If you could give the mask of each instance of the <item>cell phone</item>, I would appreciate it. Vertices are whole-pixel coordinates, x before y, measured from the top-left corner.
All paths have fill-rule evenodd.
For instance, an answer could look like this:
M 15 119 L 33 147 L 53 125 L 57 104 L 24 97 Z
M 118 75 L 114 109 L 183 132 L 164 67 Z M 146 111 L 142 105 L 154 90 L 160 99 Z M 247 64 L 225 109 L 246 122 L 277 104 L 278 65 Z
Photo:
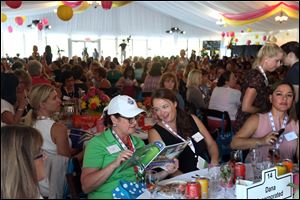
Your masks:
M 279 137 L 280 137 L 280 136 L 285 130 L 285 128 L 283 128 L 278 131 L 278 135 L 275 136 Z

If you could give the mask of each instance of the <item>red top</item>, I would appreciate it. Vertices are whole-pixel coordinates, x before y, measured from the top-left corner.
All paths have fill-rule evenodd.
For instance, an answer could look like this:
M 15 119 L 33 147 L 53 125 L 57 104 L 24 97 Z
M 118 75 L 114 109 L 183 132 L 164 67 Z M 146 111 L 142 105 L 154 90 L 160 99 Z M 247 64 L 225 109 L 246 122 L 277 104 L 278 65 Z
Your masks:
M 33 76 L 32 79 L 32 85 L 41 84 L 47 84 L 51 85 L 51 82 L 48 80 L 40 76 Z

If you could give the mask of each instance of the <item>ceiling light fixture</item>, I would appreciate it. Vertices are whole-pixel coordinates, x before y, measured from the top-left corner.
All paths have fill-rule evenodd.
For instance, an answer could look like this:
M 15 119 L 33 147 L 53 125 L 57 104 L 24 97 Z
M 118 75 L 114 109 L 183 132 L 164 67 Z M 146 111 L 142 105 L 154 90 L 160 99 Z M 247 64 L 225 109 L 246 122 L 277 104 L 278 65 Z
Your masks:
M 181 30 L 177 27 L 174 27 L 170 28 L 170 30 L 166 30 L 166 33 L 173 34 L 171 33 L 185 34 L 186 32 L 182 30 Z
M 284 15 L 283 14 L 282 10 L 281 9 L 280 16 L 276 16 L 275 19 L 276 22 L 282 23 L 287 21 L 288 20 L 288 16 Z
M 226 24 L 225 23 L 221 17 L 217 22 L 216 20 L 216 24 L 220 26 L 221 27 L 222 27 Z

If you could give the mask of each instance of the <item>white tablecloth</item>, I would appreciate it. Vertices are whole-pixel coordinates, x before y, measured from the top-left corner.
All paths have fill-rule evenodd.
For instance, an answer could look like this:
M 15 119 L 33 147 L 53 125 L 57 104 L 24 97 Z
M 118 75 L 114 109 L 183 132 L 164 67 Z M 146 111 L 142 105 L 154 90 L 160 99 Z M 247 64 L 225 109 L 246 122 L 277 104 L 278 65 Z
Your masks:
M 219 192 L 211 193 L 209 194 L 209 198 L 212 199 L 224 199 L 226 195 L 226 199 L 236 199 L 235 192 L 235 186 L 231 187 L 233 188 L 227 189 L 225 196 L 225 190 L 223 187 Z M 208 177 L 208 169 L 202 169 L 200 170 L 199 170 L 184 174 L 174 177 L 167 180 L 173 180 L 190 181 L 193 179 L 192 176 L 199 175 L 201 176 Z M 253 177 L 253 173 L 252 168 L 250 164 L 246 164 L 246 179 L 249 179 Z M 149 199 L 150 197 L 150 193 L 147 191 L 146 191 L 137 198 L 139 199 Z M 163 196 L 159 194 L 155 194 L 154 197 L 156 199 L 170 199 L 169 197 Z

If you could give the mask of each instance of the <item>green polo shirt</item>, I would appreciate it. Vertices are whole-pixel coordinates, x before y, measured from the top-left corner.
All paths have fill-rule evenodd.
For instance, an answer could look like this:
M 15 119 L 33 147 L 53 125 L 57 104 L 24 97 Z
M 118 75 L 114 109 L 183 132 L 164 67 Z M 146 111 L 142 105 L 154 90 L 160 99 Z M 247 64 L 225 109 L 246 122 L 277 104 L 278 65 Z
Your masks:
M 116 160 L 119 155 L 123 150 L 121 146 L 112 134 L 111 129 L 108 129 L 100 135 L 93 137 L 87 144 L 84 155 L 83 164 L 83 168 L 95 168 L 102 169 L 106 167 L 115 160 Z M 112 199 L 112 192 L 119 184 L 119 180 L 122 179 L 128 181 L 136 181 L 136 176 L 133 167 L 122 170 L 121 172 L 115 173 L 113 172 L 111 176 L 102 184 L 96 189 L 88 194 L 88 199 Z M 131 135 L 132 141 L 136 149 L 145 146 L 144 142 L 139 138 Z M 107 147 L 113 146 L 111 145 L 118 145 L 121 151 L 112 154 L 108 151 Z

